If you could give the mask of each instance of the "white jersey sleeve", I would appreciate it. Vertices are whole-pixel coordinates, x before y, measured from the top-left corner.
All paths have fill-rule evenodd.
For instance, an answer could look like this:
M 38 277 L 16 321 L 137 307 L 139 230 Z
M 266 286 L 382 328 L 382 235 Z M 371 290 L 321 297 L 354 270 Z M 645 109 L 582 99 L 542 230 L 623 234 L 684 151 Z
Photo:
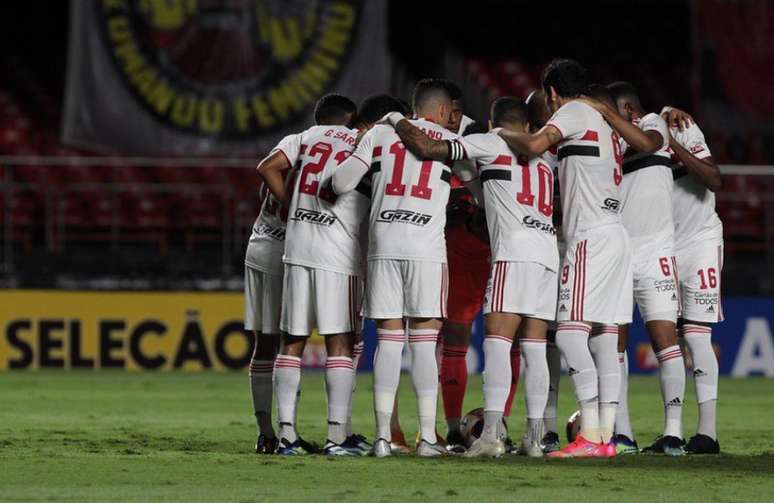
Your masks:
M 675 227 L 675 246 L 679 249 L 703 240 L 721 240 L 723 232 L 722 224 L 715 210 L 715 194 L 706 188 L 702 182 L 694 175 L 688 172 L 683 166 L 674 171 L 674 188 L 672 201 Z M 682 131 L 673 127 L 670 130 L 675 141 L 698 158 L 705 159 L 712 155 L 701 129 L 694 123 Z M 676 154 L 671 160 L 679 162 Z
M 662 138 L 662 144 L 659 150 L 667 149 L 669 145 L 669 134 L 668 127 L 664 119 L 657 114 L 653 113 L 649 113 L 642 117 L 637 125 L 643 131 L 655 131 L 659 133 Z
M 546 125 L 555 127 L 561 134 L 564 139 L 570 139 L 576 136 L 581 135 L 587 130 L 586 117 L 581 103 L 577 102 L 569 102 L 560 108 L 549 120 Z
M 709 158 L 712 154 L 701 129 L 694 122 L 690 126 L 681 131 L 677 128 L 671 128 L 671 132 L 674 140 L 695 156 L 700 159 Z
M 375 133 L 374 127 L 362 136 L 353 154 L 340 164 L 333 174 L 332 183 L 333 189 L 338 195 L 355 189 L 363 177 L 368 172 L 373 154 L 373 145 Z
M 291 168 L 295 166 L 299 156 L 301 147 L 302 134 L 292 134 L 284 137 L 272 150 L 269 155 L 270 156 L 277 152 L 281 152 L 287 160 Z

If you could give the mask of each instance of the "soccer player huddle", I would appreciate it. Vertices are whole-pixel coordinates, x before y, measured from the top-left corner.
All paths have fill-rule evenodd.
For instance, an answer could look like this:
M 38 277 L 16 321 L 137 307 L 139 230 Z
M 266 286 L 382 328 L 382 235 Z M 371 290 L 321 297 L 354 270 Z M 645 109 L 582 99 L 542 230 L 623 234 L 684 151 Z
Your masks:
M 720 452 L 715 427 L 718 365 L 711 341 L 711 324 L 721 321 L 720 280 L 723 257 L 722 225 L 715 211 L 714 191 L 720 189 L 720 174 L 701 132 L 688 114 L 666 106 L 660 114 L 645 112 L 633 85 L 621 81 L 606 86 L 590 83 L 586 69 L 573 60 L 556 59 L 544 70 L 541 89 L 524 98 L 502 97 L 493 101 L 487 128 L 463 115 L 462 92 L 443 78 L 420 80 L 414 91 L 410 109 L 390 95 L 371 96 L 358 106 L 342 95 L 326 95 L 315 106 L 315 126 L 284 138 L 258 166 L 266 193 L 248 245 L 245 271 L 246 329 L 256 332 L 256 347 L 250 367 L 251 392 L 259 430 L 256 452 L 296 455 L 320 451 L 298 435 L 296 418 L 303 349 L 314 328 L 325 340 L 328 432 L 323 454 L 385 456 L 409 450 L 399 424 L 396 398 L 404 346 L 408 342 L 419 425 L 415 454 L 424 457 L 458 454 L 470 457 L 497 457 L 510 452 L 536 457 L 609 457 L 640 452 L 630 423 L 627 402 L 627 339 L 636 301 L 658 362 L 665 420 L 663 434 L 642 451 L 671 455 Z M 373 444 L 351 430 L 355 372 L 363 348 L 361 316 L 375 320 L 378 343 L 374 360 L 373 405 L 376 425 Z M 467 381 L 466 355 L 474 317 L 484 308 L 483 428 L 472 443 L 461 432 L 462 403 Z M 556 417 L 562 355 L 580 408 L 578 433 L 568 445 L 560 446 Z M 683 439 L 682 413 L 686 376 L 683 348 L 690 349 L 699 411 L 698 432 L 686 443 Z M 523 358 L 526 426 L 521 442 L 510 442 L 506 425 Z M 435 431 L 439 382 L 448 429 L 445 440 Z M 272 425 L 272 394 L 276 394 L 279 430 Z

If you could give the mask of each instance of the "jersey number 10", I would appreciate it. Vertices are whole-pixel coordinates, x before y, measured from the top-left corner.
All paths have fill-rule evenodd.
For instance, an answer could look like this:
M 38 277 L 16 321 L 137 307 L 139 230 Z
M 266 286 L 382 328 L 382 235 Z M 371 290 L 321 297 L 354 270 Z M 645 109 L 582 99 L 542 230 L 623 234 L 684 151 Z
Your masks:
M 552 216 L 553 212 L 553 174 L 550 168 L 541 162 L 538 162 L 538 201 L 537 208 L 540 213 L 548 217 Z M 531 173 L 528 159 L 522 155 L 517 160 L 522 172 L 522 191 L 515 195 L 518 203 L 529 206 L 534 206 L 535 197 L 532 192 L 531 177 Z

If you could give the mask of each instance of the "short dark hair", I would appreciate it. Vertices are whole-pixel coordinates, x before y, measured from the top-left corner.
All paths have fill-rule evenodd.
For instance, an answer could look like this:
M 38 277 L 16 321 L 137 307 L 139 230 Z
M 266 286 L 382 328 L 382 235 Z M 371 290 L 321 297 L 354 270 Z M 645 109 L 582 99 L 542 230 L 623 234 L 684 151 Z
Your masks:
M 464 97 L 463 93 L 461 89 L 457 84 L 452 81 L 448 79 L 440 79 L 445 86 L 451 100 L 454 101 L 464 101 Z
M 465 129 L 461 134 L 465 136 L 473 134 L 485 133 L 489 130 L 486 125 L 478 121 L 473 122 L 468 124 Z
M 550 96 L 550 88 L 553 87 L 557 94 L 562 97 L 569 98 L 575 97 L 580 95 L 585 91 L 588 86 L 588 73 L 585 67 L 576 61 L 571 59 L 554 59 L 545 69 L 542 75 L 542 87 L 547 96 Z
M 617 102 L 620 98 L 624 98 L 639 106 L 640 106 L 640 100 L 636 88 L 629 82 L 621 81 L 610 83 L 606 88 L 610 93 L 612 101 Z
M 609 89 L 601 84 L 594 83 L 589 85 L 585 93 L 586 95 L 599 101 L 604 102 L 616 109 L 617 107 L 615 99 Z
M 495 127 L 501 127 L 504 123 L 517 124 L 527 122 L 527 108 L 525 103 L 521 100 L 511 96 L 506 96 L 495 99 L 492 103 L 490 109 L 490 119 Z
M 407 113 L 402 103 L 394 97 L 386 94 L 380 94 L 367 97 L 360 105 L 358 113 L 358 120 L 366 124 L 373 124 L 381 118 L 387 113 L 396 111 L 405 114 Z
M 317 101 L 314 112 L 314 120 L 317 125 L 347 125 L 349 121 L 347 117 L 348 113 L 354 115 L 357 110 L 356 104 L 351 100 L 343 95 L 335 94 L 326 94 Z
M 539 129 L 543 127 L 550 117 L 550 113 L 545 101 L 545 94 L 543 90 L 539 89 L 534 91 L 528 96 L 526 101 L 527 111 L 527 117 L 528 121 L 533 128 Z
M 451 100 L 446 84 L 440 79 L 429 78 L 420 80 L 415 86 L 412 97 L 412 107 L 415 114 L 417 110 L 427 103 L 432 99 L 439 97 Z

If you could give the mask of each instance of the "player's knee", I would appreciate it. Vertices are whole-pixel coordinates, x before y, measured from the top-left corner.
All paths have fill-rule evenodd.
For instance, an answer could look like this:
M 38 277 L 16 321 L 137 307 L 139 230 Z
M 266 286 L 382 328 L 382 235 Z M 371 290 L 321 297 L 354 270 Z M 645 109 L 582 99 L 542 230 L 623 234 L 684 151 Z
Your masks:
M 676 327 L 674 322 L 666 320 L 659 320 L 657 319 L 646 322 L 646 327 L 654 350 L 658 351 L 675 345 L 678 343 Z
M 307 338 L 295 336 L 285 333 L 282 337 L 282 343 L 280 351 L 280 354 L 297 357 L 302 357 Z
M 267 360 L 272 360 L 276 357 L 279 347 L 280 338 L 279 334 L 262 334 L 258 332 L 254 332 L 255 336 L 255 344 L 254 359 Z
M 341 356 L 352 357 L 354 342 L 354 333 L 346 333 L 344 334 L 340 334 L 326 335 L 325 337 L 326 351 L 328 356 Z
M 471 328 L 469 324 L 460 323 L 446 320 L 444 323 L 442 330 L 443 341 L 445 345 L 456 346 L 469 346 L 471 335 Z

